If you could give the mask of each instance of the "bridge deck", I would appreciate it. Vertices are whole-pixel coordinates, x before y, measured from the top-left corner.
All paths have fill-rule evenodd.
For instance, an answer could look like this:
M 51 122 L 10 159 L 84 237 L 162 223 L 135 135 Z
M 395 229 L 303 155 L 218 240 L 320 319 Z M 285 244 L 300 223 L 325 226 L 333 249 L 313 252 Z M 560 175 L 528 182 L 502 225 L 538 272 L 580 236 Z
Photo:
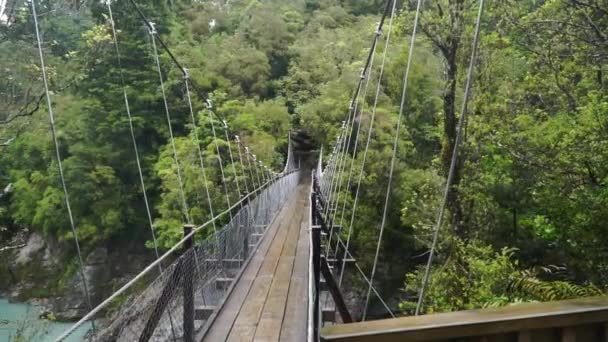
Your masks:
M 305 180 L 298 187 L 294 194 L 271 223 L 251 261 L 244 270 L 241 277 L 205 335 L 204 341 L 305 341 L 307 330 L 309 229 L 308 218 L 308 198 L 309 186 Z

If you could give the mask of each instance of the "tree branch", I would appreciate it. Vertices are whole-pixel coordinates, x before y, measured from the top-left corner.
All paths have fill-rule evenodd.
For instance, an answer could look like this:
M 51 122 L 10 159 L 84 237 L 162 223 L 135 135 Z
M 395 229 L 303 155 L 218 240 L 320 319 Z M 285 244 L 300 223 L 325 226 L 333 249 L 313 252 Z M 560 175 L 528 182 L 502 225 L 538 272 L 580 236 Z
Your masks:
M 0 143 L 0 147 L 5 147 L 9 146 L 10 143 L 15 140 L 15 137 L 13 137 L 9 139 L 3 143 Z
M 31 102 L 23 106 L 23 108 L 16 114 L 7 116 L 7 119 L 0 121 L 0 125 L 4 125 L 9 123 L 18 117 L 32 116 L 36 112 L 40 109 L 40 106 L 44 99 L 46 94 L 43 91 L 35 101 L 35 107 L 27 112 L 23 112 L 33 103 Z M 68 81 L 66 85 L 56 90 L 57 93 L 61 92 L 71 87 L 75 83 L 76 79 L 74 78 Z
M 7 246 L 0 248 L 0 252 L 2 252 L 13 249 L 18 249 L 24 247 L 25 247 L 26 244 L 24 243 L 22 244 L 11 246 Z
M 31 116 L 36 112 L 39 110 L 41 102 L 42 102 L 45 96 L 45 93 L 42 93 L 37 99 L 34 103 L 35 103 L 35 107 L 32 109 L 28 111 L 26 111 L 27 107 L 29 107 L 31 103 L 31 102 L 27 104 L 16 114 L 7 116 L 7 119 L 0 121 L 0 125 L 5 125 L 11 122 L 17 118 L 20 117 Z
M 605 9 L 600 7 L 597 5 L 585 2 L 578 0 L 571 0 L 569 1 L 575 5 L 575 6 L 579 5 L 580 6 L 591 8 L 603 13 L 604 15 L 608 15 L 608 10 Z

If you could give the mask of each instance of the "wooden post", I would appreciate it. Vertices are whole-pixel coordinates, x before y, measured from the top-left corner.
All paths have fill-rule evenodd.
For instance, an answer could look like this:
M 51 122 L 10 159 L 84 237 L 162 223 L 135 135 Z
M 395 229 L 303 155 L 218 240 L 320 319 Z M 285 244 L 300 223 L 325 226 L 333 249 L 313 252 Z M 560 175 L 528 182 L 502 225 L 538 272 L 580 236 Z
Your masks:
M 529 330 L 525 330 L 518 332 L 517 342 L 530 342 L 532 341 L 531 336 L 531 334 Z
M 183 342 L 194 342 L 194 319 L 195 315 L 194 304 L 193 278 L 194 272 L 194 261 L 195 263 L 193 252 L 193 238 L 191 235 L 184 243 L 184 253 L 182 257 L 184 262 L 183 303 L 183 329 L 184 333 L 183 338 Z M 194 225 L 190 224 L 185 224 L 183 228 L 184 236 L 188 236 L 194 230 Z
M 567 327 L 563 327 L 561 330 L 561 342 L 576 342 L 577 340 L 576 335 L 576 331 L 575 327 L 569 326 Z
M 246 260 L 249 254 L 249 241 L 248 234 L 246 234 L 244 240 L 243 251 L 243 255 L 242 259 L 245 260 Z

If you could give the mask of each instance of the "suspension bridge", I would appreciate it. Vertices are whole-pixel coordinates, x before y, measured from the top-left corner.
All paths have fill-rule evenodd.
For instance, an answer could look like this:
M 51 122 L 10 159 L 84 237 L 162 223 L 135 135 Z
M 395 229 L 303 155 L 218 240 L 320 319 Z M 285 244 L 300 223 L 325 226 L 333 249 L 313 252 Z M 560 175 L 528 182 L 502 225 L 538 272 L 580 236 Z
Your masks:
M 396 10 L 396 1 L 387 1 L 381 18 L 372 36 L 372 42 L 338 137 L 326 157 L 322 149 L 313 154 L 297 151 L 290 134 L 283 169 L 275 171 L 266 166 L 213 109 L 212 100 L 205 99 L 208 120 L 214 140 L 217 163 L 208 166 L 203 156 L 192 97 L 199 96 L 186 68 L 160 37 L 155 26 L 133 0 L 129 3 L 148 31 L 167 123 L 183 221 L 181 239 L 162 254 L 156 243 L 154 225 L 133 127 L 126 82 L 122 74 L 120 78 L 140 184 L 157 259 L 106 299 L 94 303 L 84 271 L 77 227 L 70 206 L 70 198 L 64 175 L 60 142 L 57 137 L 51 92 L 49 88 L 35 1 L 31 5 L 53 139 L 66 208 L 80 265 L 82 292 L 91 310 L 59 337 L 58 341 L 71 340 L 77 330 L 87 327 L 86 340 L 99 341 L 417 341 L 608 341 L 608 298 L 591 298 L 559 302 L 526 304 L 504 308 L 419 316 L 444 216 L 448 193 L 453 179 L 474 76 L 484 0 L 480 0 L 459 124 L 443 199 L 438 211 L 424 276 L 414 317 L 400 317 L 382 297 L 374 284 L 389 204 L 407 91 L 410 68 L 415 54 L 416 34 L 423 0 L 418 0 L 403 81 L 403 93 L 393 137 L 392 152 L 382 215 L 374 232 L 377 237 L 371 272 L 364 272 L 351 250 L 352 226 L 361 214 L 357 210 L 368 150 L 374 135 L 374 123 Z M 184 176 L 176 149 L 164 73 L 159 58 L 159 48 L 167 54 L 183 76 L 184 96 L 190 115 L 194 142 L 198 149 L 199 179 L 205 186 L 206 198 L 205 208 L 210 214 L 206 222 L 194 222 L 190 214 L 191 205 L 184 194 Z M 361 280 L 366 290 L 361 317 L 356 317 L 344 298 L 343 289 L 346 268 Z M 218 167 L 226 203 L 221 209 L 210 200 L 207 175 L 211 167 Z M 121 65 L 120 43 L 114 23 L 111 2 L 106 2 L 117 66 Z M 387 319 L 368 321 L 369 305 L 373 301 L 384 309 Z M 340 195 L 345 191 L 352 192 L 354 201 L 350 202 Z M 379 43 L 384 45 L 384 51 L 376 56 Z M 370 106 L 365 101 L 369 94 L 374 100 Z M 226 146 L 219 147 L 218 139 L 225 139 Z

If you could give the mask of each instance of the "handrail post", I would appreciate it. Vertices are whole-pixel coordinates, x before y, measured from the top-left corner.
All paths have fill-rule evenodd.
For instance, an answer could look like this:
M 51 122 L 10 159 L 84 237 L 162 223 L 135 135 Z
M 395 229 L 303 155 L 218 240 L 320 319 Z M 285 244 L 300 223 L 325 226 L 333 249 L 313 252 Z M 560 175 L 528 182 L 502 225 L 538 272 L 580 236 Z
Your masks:
M 183 257 L 185 266 L 183 270 L 184 271 L 183 294 L 183 333 L 184 331 L 183 340 L 185 342 L 194 342 L 194 301 L 193 278 L 193 273 L 194 269 L 192 266 L 194 262 L 193 249 L 193 238 L 191 235 L 184 243 L 184 253 Z M 193 232 L 194 226 L 195 225 L 189 224 L 185 224 L 183 227 L 184 238 Z
M 317 194 L 313 191 L 311 194 L 312 225 L 311 231 L 312 241 L 312 251 L 313 255 L 312 257 L 314 280 L 314 304 L 313 308 L 314 330 L 315 341 L 318 341 L 320 330 L 320 284 L 321 262 L 321 237 L 320 226 L 318 225 L 317 212 Z

